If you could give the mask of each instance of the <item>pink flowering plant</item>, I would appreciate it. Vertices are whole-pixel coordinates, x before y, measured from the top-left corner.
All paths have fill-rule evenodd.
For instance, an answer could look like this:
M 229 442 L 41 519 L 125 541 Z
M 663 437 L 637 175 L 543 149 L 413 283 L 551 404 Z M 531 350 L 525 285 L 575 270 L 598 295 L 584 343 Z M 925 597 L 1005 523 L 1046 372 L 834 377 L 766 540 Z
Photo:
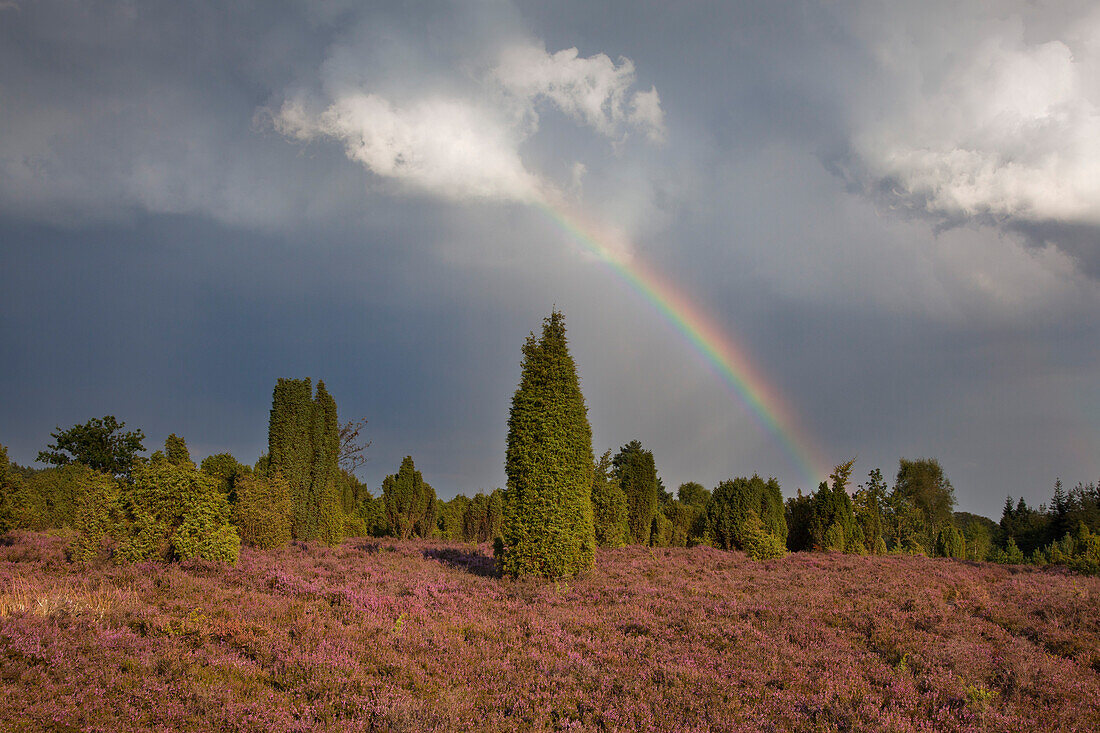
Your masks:
M 992 731 L 1100 729 L 1100 580 L 1061 571 L 923 558 L 800 553 L 761 562 L 710 547 L 600 549 L 592 572 L 558 583 L 500 578 L 489 546 L 419 540 L 349 540 L 335 547 L 297 543 L 279 550 L 242 549 L 236 566 L 199 559 L 174 564 L 80 565 L 65 560 L 68 537 L 15 531 L 0 551 L 0 720 L 5 730 L 488 731 L 566 730 L 639 731 Z

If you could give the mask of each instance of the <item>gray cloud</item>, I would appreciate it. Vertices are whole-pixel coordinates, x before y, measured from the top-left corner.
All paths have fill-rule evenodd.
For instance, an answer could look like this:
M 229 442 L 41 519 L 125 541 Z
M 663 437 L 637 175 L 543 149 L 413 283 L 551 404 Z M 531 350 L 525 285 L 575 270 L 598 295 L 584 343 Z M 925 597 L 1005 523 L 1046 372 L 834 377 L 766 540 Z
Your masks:
M 929 220 L 940 229 L 974 223 L 1008 232 L 1027 232 L 1029 241 L 1066 246 L 1095 276 L 1100 238 L 1100 43 L 1100 10 L 1066 3 L 1057 9 L 1021 4 L 992 8 L 976 5 L 941 4 L 918 12 L 900 7 L 863 8 L 855 33 L 879 71 L 879 82 L 853 93 L 847 153 L 830 164 L 852 189 L 875 200 L 882 210 Z M 1082 247 L 1081 237 L 1060 235 L 1091 230 L 1091 246 Z

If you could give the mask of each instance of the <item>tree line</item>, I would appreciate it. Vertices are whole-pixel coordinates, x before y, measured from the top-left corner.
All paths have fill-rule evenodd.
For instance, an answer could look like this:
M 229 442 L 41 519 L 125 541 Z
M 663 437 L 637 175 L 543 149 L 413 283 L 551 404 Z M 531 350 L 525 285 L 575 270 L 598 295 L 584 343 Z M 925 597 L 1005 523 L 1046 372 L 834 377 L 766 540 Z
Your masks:
M 340 422 L 335 399 L 319 381 L 315 390 L 311 379 L 279 379 L 273 390 L 266 452 L 251 466 L 224 452 L 194 463 L 183 438 L 172 433 L 149 458 L 142 457 L 145 436 L 109 415 L 50 434 L 54 440 L 37 458 L 53 468 L 33 469 L 12 464 L 0 445 L 0 529 L 69 529 L 75 534 L 70 553 L 75 561 L 203 558 L 235 563 L 241 544 L 273 549 L 298 540 L 335 544 L 350 536 L 425 538 L 492 544 L 501 572 L 516 576 L 569 577 L 593 567 L 595 547 L 687 547 L 702 545 L 741 551 L 756 559 L 778 558 L 790 551 L 833 551 L 857 554 L 903 553 L 1011 563 L 1062 564 L 1084 572 L 1100 571 L 1100 492 L 1094 483 L 1066 491 L 1057 481 L 1051 502 L 1036 508 L 1007 499 L 1000 523 L 977 515 L 955 512 L 954 489 L 936 459 L 901 459 L 891 488 L 876 467 L 859 486 L 852 487 L 853 460 L 839 465 L 814 492 L 784 499 L 777 480 L 756 475 L 725 480 L 710 490 L 695 482 L 682 483 L 673 496 L 658 476 L 653 453 L 635 439 L 596 458 L 575 364 L 569 353 L 562 313 L 554 311 L 523 345 L 521 375 L 509 415 L 505 462 L 507 487 L 441 501 L 408 455 L 374 495 L 353 473 L 365 459 L 364 420 Z

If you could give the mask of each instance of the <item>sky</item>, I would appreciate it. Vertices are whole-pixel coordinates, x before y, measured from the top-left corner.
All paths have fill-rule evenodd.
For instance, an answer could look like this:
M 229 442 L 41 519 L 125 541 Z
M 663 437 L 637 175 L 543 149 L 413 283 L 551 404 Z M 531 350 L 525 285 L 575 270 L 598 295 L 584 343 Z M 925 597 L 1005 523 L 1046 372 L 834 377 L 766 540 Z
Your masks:
M 1100 10 L 1091 2 L 908 3 L 468 2 L 116 2 L 4 0 L 0 8 L 0 436 L 15 461 L 30 465 L 55 430 L 110 413 L 144 431 L 151 451 L 172 431 L 185 437 L 195 458 L 227 450 L 250 464 L 264 451 L 272 388 L 279 377 L 324 379 L 344 419 L 367 419 L 368 461 L 357 473 L 374 491 L 408 454 L 442 498 L 503 486 L 508 408 L 519 379 L 522 343 L 554 308 L 563 311 L 598 454 L 637 439 L 652 452 L 665 487 L 756 474 L 778 478 L 786 496 L 814 489 L 834 465 L 853 458 L 860 481 L 876 466 L 892 478 L 901 457 L 939 459 L 964 510 L 998 518 L 1006 495 L 1043 503 L 1060 477 L 1067 486 L 1100 478 Z

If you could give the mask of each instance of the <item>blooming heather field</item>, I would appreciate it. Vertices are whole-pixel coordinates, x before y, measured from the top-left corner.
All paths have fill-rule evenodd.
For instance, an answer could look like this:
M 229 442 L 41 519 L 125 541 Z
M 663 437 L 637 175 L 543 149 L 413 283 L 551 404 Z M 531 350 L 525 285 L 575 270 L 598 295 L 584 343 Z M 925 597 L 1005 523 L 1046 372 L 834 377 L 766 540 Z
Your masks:
M 635 548 L 598 552 L 596 572 L 567 584 L 504 581 L 493 576 L 488 548 L 443 543 L 351 540 L 336 548 L 296 545 L 280 551 L 243 551 L 237 568 L 209 564 L 112 566 L 83 573 L 64 560 L 64 538 L 16 533 L 14 543 L 0 548 L 0 709 L 4 730 L 545 730 L 1100 730 L 1100 580 L 1047 571 L 916 558 L 801 554 L 763 563 L 708 548 L 654 550 Z

